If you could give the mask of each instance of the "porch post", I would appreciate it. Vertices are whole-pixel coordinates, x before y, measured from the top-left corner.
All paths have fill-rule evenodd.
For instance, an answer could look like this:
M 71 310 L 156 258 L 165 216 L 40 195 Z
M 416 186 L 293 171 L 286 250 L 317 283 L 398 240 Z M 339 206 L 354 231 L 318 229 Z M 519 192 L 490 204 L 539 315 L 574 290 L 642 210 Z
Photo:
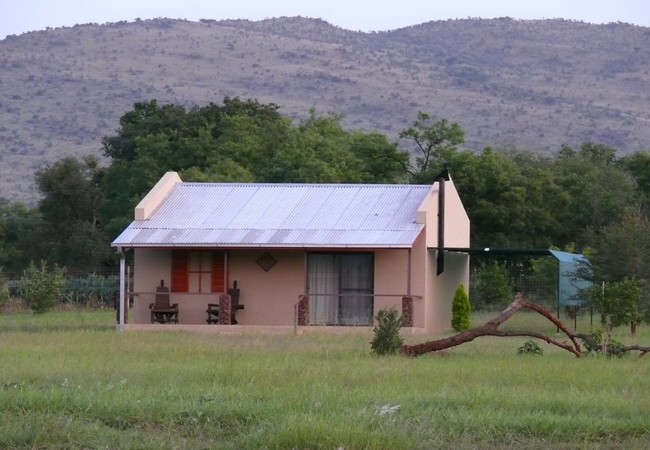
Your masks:
M 408 251 L 407 272 L 407 296 L 411 296 L 412 274 L 412 249 L 408 247 Z
M 121 247 L 118 250 L 120 254 L 120 273 L 119 277 L 120 281 L 119 314 L 119 331 L 124 331 L 125 327 L 125 269 L 125 256 L 123 251 Z

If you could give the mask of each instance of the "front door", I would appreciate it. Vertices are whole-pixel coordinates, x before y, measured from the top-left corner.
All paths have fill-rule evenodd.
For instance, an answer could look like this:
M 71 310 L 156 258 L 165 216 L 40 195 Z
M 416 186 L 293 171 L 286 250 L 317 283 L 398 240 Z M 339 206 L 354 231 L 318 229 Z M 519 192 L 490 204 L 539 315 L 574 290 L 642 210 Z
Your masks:
M 372 325 L 373 315 L 374 257 L 373 253 L 309 253 L 308 258 L 308 286 L 310 297 L 310 320 L 311 324 L 332 325 Z

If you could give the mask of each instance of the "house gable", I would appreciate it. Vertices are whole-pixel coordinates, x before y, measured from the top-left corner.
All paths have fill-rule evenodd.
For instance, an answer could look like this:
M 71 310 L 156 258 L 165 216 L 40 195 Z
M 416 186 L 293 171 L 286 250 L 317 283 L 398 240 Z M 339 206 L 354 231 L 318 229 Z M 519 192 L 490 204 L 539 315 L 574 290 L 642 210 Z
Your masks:
M 164 201 L 167 196 L 176 185 L 182 181 L 176 172 L 167 172 L 141 201 L 135 208 L 134 215 L 136 221 L 141 221 L 148 220 L 159 205 Z

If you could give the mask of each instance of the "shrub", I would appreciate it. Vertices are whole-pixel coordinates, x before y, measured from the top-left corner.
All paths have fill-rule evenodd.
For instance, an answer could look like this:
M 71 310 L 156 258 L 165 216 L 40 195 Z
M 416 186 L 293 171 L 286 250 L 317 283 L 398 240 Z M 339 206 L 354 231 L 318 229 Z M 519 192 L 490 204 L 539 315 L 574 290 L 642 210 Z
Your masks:
M 534 355 L 543 356 L 543 350 L 536 342 L 532 340 L 527 340 L 516 352 L 520 355 Z
M 23 283 L 23 296 L 27 306 L 36 313 L 44 313 L 53 307 L 59 297 L 64 283 L 64 279 L 65 269 L 54 265 L 51 272 L 48 270 L 47 261 L 42 260 L 39 268 L 32 261 L 29 266 L 24 272 L 22 279 Z
M 454 296 L 452 306 L 452 320 L 451 324 L 454 330 L 458 331 L 462 331 L 470 328 L 471 320 L 471 305 L 467 294 L 463 285 L 461 283 L 457 289 Z
M 405 322 L 405 318 L 398 315 L 398 311 L 394 308 L 389 309 L 383 309 L 379 311 L 375 318 L 378 324 L 373 328 L 374 337 L 371 343 L 371 348 L 373 353 L 380 356 L 392 354 L 395 354 L 399 348 L 403 345 L 403 340 L 399 332 L 400 328 L 404 326 Z
M 628 353 L 623 351 L 624 344 L 621 342 L 610 338 L 606 345 L 606 351 L 607 357 L 621 357 Z M 601 345 L 603 344 L 603 334 L 602 330 L 598 329 L 593 331 L 589 334 L 596 344 Z M 584 346 L 587 354 L 598 354 L 602 353 L 602 348 L 598 347 L 594 348 L 587 343 L 589 342 L 583 341 Z
M 8 301 L 10 297 L 9 292 L 9 285 L 7 279 L 3 276 L 2 272 L 2 268 L 0 266 L 0 307 Z
M 477 274 L 476 289 L 480 302 L 484 306 L 503 306 L 507 304 L 512 300 L 513 284 L 511 279 L 508 274 L 505 264 L 494 261 L 483 265 Z

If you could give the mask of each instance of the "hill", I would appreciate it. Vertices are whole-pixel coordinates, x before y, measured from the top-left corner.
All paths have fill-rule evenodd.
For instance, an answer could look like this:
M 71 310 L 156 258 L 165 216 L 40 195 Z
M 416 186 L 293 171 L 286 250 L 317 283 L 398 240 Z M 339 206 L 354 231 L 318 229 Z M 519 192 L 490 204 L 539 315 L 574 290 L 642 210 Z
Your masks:
M 296 17 L 271 19 L 258 22 L 231 20 L 194 22 L 166 19 L 106 24 L 89 24 L 10 36 L 0 42 L 0 195 L 15 200 L 33 201 L 36 197 L 31 177 L 36 168 L 67 154 L 100 153 L 100 137 L 116 128 L 118 118 L 136 101 L 152 99 L 189 105 L 220 101 L 225 95 L 256 98 L 281 104 L 283 112 L 297 119 L 312 106 L 344 113 L 346 126 L 379 130 L 393 137 L 413 120 L 418 109 L 461 123 L 467 132 L 468 148 L 512 145 L 539 151 L 554 151 L 563 143 L 574 145 L 591 138 L 628 152 L 650 146 L 650 29 L 626 24 L 597 25 L 562 20 L 520 21 L 509 19 L 436 21 L 388 32 L 364 33 L 340 29 L 321 20 Z

